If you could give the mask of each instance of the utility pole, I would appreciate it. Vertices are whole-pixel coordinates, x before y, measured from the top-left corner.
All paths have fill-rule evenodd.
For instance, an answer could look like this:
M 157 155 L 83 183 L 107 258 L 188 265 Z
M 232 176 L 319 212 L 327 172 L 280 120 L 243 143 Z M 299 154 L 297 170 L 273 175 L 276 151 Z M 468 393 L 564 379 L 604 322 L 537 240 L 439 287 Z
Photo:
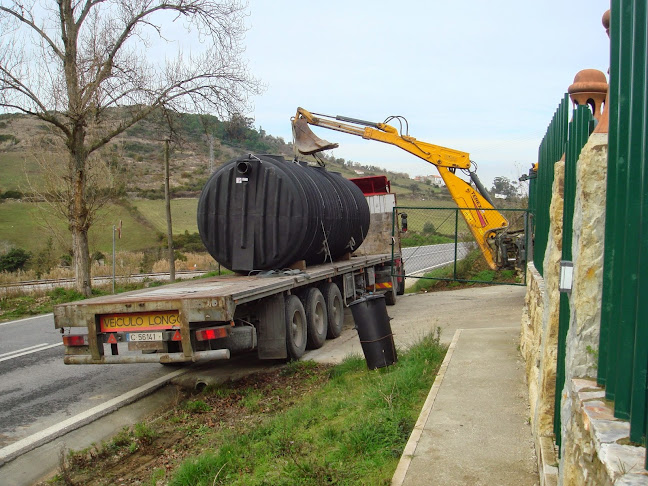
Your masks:
M 213 135 L 209 134 L 208 136 L 209 140 L 209 174 L 213 173 L 214 167 L 214 150 Z
M 164 184 L 165 190 L 165 204 L 166 208 L 167 230 L 168 254 L 169 264 L 170 282 L 175 282 L 175 262 L 173 245 L 172 226 L 170 199 L 169 172 L 169 139 L 167 138 L 164 143 L 164 174 L 165 180 Z

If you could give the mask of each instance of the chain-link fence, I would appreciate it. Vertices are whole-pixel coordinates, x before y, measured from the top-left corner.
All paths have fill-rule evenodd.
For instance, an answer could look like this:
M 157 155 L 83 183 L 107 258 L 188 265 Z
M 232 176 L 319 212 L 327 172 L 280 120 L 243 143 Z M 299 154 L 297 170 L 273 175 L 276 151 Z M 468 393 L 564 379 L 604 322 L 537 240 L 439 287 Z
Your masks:
M 500 251 L 500 258 L 493 258 L 502 264 L 494 269 L 490 267 L 461 214 L 462 208 L 436 207 L 403 207 L 394 208 L 400 222 L 393 232 L 400 231 L 401 253 L 403 264 L 403 273 L 397 276 L 409 278 L 499 284 L 525 285 L 526 240 L 528 221 L 527 209 L 508 209 L 499 211 L 510 223 L 506 231 L 489 238 L 489 246 L 494 254 Z M 491 208 L 481 211 L 496 211 Z

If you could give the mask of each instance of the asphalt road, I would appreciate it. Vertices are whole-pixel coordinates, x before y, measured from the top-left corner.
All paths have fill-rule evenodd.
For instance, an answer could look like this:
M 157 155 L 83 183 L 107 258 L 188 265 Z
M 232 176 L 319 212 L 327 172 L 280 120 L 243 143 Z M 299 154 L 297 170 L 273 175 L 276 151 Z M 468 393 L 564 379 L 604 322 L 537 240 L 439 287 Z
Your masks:
M 407 276 L 412 276 L 423 273 L 442 266 L 452 263 L 455 258 L 455 243 L 444 243 L 446 244 L 429 245 L 402 249 L 405 270 Z M 459 260 L 466 256 L 473 244 L 465 242 L 459 242 L 457 245 L 457 253 L 456 258 Z
M 82 366 L 63 365 L 63 346 L 60 332 L 54 329 L 53 315 L 49 314 L 23 320 L 0 323 L 0 382 L 2 386 L 0 397 L 0 448 L 4 447 L 151 381 L 173 371 L 157 364 Z

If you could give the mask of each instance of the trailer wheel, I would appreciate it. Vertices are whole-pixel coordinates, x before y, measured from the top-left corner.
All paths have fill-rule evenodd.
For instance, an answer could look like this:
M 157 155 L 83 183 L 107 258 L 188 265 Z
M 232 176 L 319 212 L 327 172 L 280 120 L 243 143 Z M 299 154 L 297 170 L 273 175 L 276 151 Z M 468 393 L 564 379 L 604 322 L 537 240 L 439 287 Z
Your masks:
M 344 307 L 341 293 L 338 286 L 334 283 L 327 283 L 320 287 L 326 304 L 328 327 L 327 337 L 330 339 L 335 339 L 341 335 L 344 324 Z
M 290 295 L 286 297 L 285 307 L 286 327 L 286 346 L 289 359 L 297 360 L 303 355 L 306 348 L 307 338 L 307 322 L 305 312 L 302 304 L 299 298 L 295 295 Z
M 307 349 L 318 349 L 326 342 L 328 322 L 326 304 L 323 296 L 319 289 L 315 288 L 310 288 L 305 293 L 303 302 L 307 323 Z

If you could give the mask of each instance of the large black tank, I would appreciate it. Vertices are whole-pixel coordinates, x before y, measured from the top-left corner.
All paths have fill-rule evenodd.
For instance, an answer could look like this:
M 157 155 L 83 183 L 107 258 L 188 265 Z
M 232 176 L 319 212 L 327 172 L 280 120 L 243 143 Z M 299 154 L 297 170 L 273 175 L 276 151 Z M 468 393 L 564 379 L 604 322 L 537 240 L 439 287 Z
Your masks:
M 370 217 L 368 205 L 360 189 L 339 174 L 301 163 L 286 161 L 282 156 L 250 155 L 229 162 L 217 170 L 203 187 L 198 206 L 198 227 L 202 240 L 210 254 L 222 265 L 237 272 L 247 273 L 254 270 L 281 269 L 303 259 L 309 264 L 316 264 L 335 259 L 358 248 L 368 233 Z

